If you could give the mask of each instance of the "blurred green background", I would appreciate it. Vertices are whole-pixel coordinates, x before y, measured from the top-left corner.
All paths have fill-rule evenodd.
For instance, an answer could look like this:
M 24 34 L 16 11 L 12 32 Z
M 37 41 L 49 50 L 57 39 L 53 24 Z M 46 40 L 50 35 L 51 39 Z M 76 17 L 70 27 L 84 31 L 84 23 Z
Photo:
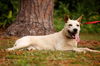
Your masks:
M 64 19 L 64 14 L 66 14 L 70 16 L 72 20 L 73 19 L 77 19 L 79 16 L 84 15 L 82 21 L 82 23 L 93 21 L 100 21 L 100 0 L 54 0 L 54 26 L 57 32 L 58 31 L 59 31 L 63 28 L 64 24 L 63 17 Z M 19 6 L 20 1 L 18 0 L 0 0 L 0 28 L 4 28 L 5 29 L 14 21 L 19 9 L 20 4 Z M 100 33 L 100 23 L 96 23 L 98 24 L 88 24 L 90 25 L 82 24 L 81 28 L 82 26 L 81 30 L 82 28 L 81 32 L 84 33 Z

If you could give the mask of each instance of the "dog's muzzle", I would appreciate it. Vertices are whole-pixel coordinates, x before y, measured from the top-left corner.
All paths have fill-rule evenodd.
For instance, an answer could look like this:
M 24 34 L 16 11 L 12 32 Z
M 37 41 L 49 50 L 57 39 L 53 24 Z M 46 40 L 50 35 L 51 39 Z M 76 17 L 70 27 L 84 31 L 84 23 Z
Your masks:
M 78 30 L 76 28 L 74 29 L 72 30 L 74 31 L 70 31 L 68 30 L 69 37 L 73 39 L 75 39 L 75 37 L 77 33 Z

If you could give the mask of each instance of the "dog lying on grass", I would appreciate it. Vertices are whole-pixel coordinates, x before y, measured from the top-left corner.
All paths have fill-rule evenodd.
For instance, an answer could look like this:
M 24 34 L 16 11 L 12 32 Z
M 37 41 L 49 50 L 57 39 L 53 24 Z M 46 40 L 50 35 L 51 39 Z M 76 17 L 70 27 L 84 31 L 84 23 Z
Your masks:
M 21 38 L 16 41 L 14 46 L 12 48 L 8 48 L 7 51 L 15 50 L 18 49 L 27 48 L 29 50 L 60 50 L 65 51 L 70 50 L 78 52 L 83 52 L 85 53 L 86 51 L 95 52 L 100 52 L 96 50 L 92 50 L 88 48 L 78 48 L 77 45 L 78 41 L 79 43 L 79 38 L 80 26 L 80 22 L 82 18 L 82 16 L 81 16 L 76 20 L 71 20 L 69 17 L 65 16 L 64 21 L 65 19 L 65 24 L 64 28 L 60 31 L 56 33 L 48 35 L 42 36 L 26 36 Z

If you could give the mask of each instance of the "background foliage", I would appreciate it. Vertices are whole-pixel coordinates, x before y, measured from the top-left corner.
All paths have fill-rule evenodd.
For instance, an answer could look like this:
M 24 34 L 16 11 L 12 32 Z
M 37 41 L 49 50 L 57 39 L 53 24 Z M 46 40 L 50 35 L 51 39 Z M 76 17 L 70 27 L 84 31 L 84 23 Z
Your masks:
M 16 16 L 18 12 L 19 2 L 19 0 L 0 0 L 0 28 L 6 28 L 14 21 Z
M 57 31 L 61 30 L 63 27 L 64 23 L 63 19 L 64 15 L 65 14 L 69 15 L 72 19 L 77 19 L 80 15 L 84 15 L 82 22 L 83 23 L 90 21 L 95 21 L 100 20 L 100 8 L 99 4 L 100 6 L 100 1 L 98 0 L 91 0 L 93 1 L 89 0 L 55 0 L 54 3 L 55 1 L 54 12 L 54 25 Z M 20 6 L 19 4 L 19 0 L 0 0 L 0 28 L 6 28 L 14 21 L 16 16 L 18 12 L 19 6 Z M 83 24 L 82 27 L 82 32 L 87 33 L 85 32 L 90 33 L 90 32 L 93 33 L 100 33 L 100 24 L 93 24 L 89 25 L 91 24 L 87 25 Z

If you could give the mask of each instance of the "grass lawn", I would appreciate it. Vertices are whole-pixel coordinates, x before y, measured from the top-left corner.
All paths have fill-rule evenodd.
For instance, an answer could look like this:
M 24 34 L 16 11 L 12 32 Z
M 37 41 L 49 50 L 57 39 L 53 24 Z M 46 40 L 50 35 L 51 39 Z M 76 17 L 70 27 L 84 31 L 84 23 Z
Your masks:
M 82 53 L 78 53 L 71 51 L 57 51 L 43 50 L 39 51 L 41 50 L 27 51 L 28 50 L 21 51 L 17 51 L 19 50 L 7 52 L 1 49 L 9 48 L 7 47 L 12 47 L 12 46 L 14 43 L 16 39 L 17 38 L 11 37 L 13 38 L 9 37 L 11 38 L 1 38 L 0 41 L 0 66 L 100 66 L 100 53 L 96 53 L 88 52 L 86 54 Z M 81 38 L 84 40 L 88 39 L 90 42 L 86 44 L 90 44 L 89 45 L 85 45 L 88 47 L 94 49 L 96 49 L 100 50 L 100 40 L 99 42 L 96 46 L 96 43 L 95 45 L 91 45 L 92 40 L 91 40 L 89 36 L 89 39 L 86 35 L 82 35 Z M 99 36 L 95 36 L 94 38 L 98 37 Z M 83 45 L 79 45 L 82 46 L 83 48 Z M 84 36 L 85 36 L 87 37 L 85 38 Z M 98 41 L 97 38 L 96 41 Z

